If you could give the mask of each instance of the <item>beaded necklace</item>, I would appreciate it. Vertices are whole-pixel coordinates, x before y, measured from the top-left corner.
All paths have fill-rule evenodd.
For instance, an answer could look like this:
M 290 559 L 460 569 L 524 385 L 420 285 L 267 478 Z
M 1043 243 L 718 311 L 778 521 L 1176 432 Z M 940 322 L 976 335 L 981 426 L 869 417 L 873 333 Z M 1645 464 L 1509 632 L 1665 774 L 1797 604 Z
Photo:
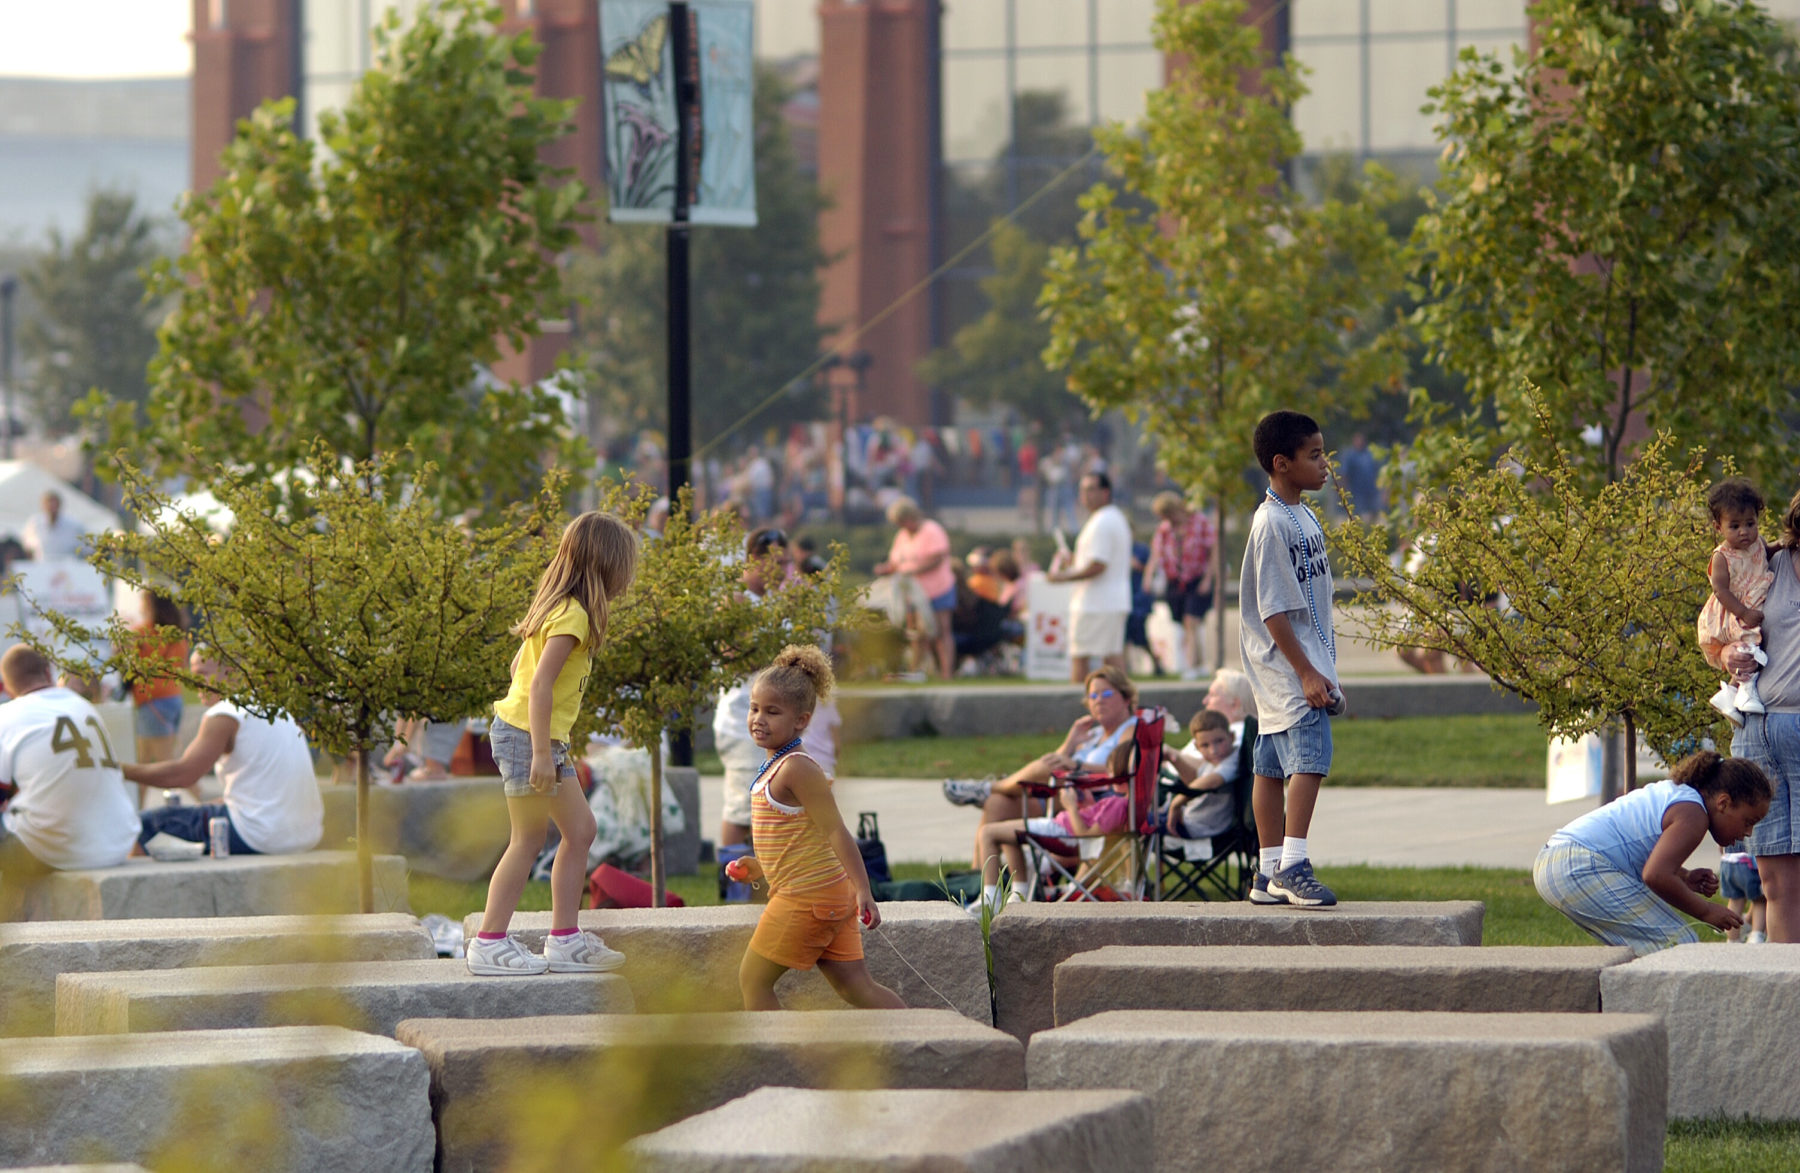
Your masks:
M 1269 499 L 1281 507 L 1302 540 L 1302 573 L 1311 619 L 1322 645 L 1336 666 L 1335 637 L 1328 637 L 1319 618 L 1311 569 L 1310 542 L 1293 509 L 1270 488 L 1265 491 Z M 1300 506 L 1313 521 L 1316 528 L 1322 529 L 1312 511 L 1302 502 Z
M 801 736 L 796 736 L 787 744 L 772 752 L 758 768 L 753 778 L 753 786 L 762 779 L 763 774 L 771 768 L 780 758 L 801 746 L 802 740 Z

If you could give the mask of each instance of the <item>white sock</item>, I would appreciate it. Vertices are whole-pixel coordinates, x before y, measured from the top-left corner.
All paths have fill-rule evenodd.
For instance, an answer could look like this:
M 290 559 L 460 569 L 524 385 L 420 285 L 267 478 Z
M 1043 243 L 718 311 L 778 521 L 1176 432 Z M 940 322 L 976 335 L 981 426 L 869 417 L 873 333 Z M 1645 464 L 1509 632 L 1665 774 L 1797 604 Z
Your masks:
M 1282 847 L 1266 847 L 1260 849 L 1259 873 L 1266 877 L 1272 876 L 1274 872 L 1280 868 L 1282 856 Z
M 1307 859 L 1307 842 L 1306 838 L 1289 836 L 1284 838 L 1280 856 L 1280 868 L 1284 870 L 1293 866 L 1297 863 Z
M 982 890 L 982 901 L 985 906 L 998 907 L 998 884 L 985 884 Z
M 1011 887 L 1012 900 L 1016 902 L 1027 902 L 1029 897 L 1029 885 L 1019 882 L 1014 882 Z

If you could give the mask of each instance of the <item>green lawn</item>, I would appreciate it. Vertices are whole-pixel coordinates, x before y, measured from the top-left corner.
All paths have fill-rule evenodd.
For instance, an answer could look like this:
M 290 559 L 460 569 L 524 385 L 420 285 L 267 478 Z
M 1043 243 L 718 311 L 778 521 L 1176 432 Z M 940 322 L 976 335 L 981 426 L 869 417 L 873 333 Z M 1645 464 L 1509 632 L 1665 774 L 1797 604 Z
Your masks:
M 1548 741 L 1532 715 L 1466 716 L 1333 721 L 1334 759 L 1332 785 L 1537 788 L 1544 785 Z M 1006 773 L 1055 746 L 1057 737 L 1036 734 L 987 737 L 920 737 L 844 746 L 838 772 L 845 777 L 908 778 L 978 777 Z M 701 773 L 717 774 L 722 768 L 715 753 L 696 754 Z M 1186 744 L 1185 727 L 1173 741 Z
M 1520 869 L 1445 868 L 1429 869 L 1363 867 L 1327 867 L 1322 876 L 1344 900 L 1481 900 L 1485 905 L 1483 945 L 1583 945 L 1593 941 L 1539 899 L 1527 871 Z M 1800 1125 L 1713 1120 L 1670 1124 L 1664 1153 L 1669 1173 L 1734 1173 L 1746 1170 L 1800 1169 Z M 456 919 L 483 908 L 486 885 L 454 883 L 414 874 L 410 880 L 410 895 L 415 913 L 438 912 Z M 669 887 L 691 905 L 718 904 L 714 865 L 702 865 L 700 875 L 670 878 Z M 548 884 L 532 883 L 521 900 L 521 909 L 536 910 L 549 907 Z M 895 879 L 936 880 L 938 870 L 928 865 L 895 865 Z

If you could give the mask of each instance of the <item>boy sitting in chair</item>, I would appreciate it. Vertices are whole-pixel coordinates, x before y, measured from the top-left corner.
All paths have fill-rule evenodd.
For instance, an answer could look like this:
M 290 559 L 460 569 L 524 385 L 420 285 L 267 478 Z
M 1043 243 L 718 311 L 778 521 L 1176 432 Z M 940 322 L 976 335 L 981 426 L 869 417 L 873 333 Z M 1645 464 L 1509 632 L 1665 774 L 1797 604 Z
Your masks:
M 1191 743 L 1169 759 L 1180 778 L 1180 786 L 1170 786 L 1173 796 L 1164 814 L 1169 834 L 1181 839 L 1200 840 L 1224 833 L 1232 826 L 1233 817 L 1231 784 L 1238 775 L 1238 755 L 1229 721 L 1224 714 L 1203 708 L 1190 720 Z

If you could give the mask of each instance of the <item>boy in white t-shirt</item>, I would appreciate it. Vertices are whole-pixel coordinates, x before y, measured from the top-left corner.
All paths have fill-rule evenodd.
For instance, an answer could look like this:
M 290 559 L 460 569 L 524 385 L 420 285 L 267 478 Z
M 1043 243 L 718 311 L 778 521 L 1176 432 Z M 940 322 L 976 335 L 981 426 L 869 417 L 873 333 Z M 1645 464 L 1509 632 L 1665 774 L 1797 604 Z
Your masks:
M 25 888 L 51 871 L 117 866 L 128 856 L 137 833 L 137 814 L 95 708 L 77 693 L 56 685 L 51 664 L 34 649 L 18 644 L 0 657 L 0 676 L 10 700 L 0 706 L 0 795 L 13 794 L 0 813 L 0 921 L 14 917 Z
M 229 821 L 229 850 L 234 854 L 287 854 L 313 850 L 322 838 L 323 806 L 305 735 L 286 715 L 271 720 L 249 712 L 208 690 L 201 697 L 208 705 L 195 738 L 179 760 L 123 767 L 127 780 L 164 789 L 192 788 L 206 773 L 215 771 L 223 788 L 223 802 L 191 806 L 170 806 L 143 812 L 138 838 L 143 843 L 161 832 L 194 842 L 209 843 L 208 826 L 212 818 L 224 815 Z M 222 678 L 223 668 L 198 650 L 189 661 L 194 672 L 215 680 Z
M 1202 708 L 1190 721 L 1191 744 L 1172 755 L 1171 761 L 1182 782 L 1165 813 L 1167 827 L 1182 839 L 1206 839 L 1229 831 L 1233 821 L 1231 784 L 1238 776 L 1238 749 L 1229 721 L 1222 713 Z

